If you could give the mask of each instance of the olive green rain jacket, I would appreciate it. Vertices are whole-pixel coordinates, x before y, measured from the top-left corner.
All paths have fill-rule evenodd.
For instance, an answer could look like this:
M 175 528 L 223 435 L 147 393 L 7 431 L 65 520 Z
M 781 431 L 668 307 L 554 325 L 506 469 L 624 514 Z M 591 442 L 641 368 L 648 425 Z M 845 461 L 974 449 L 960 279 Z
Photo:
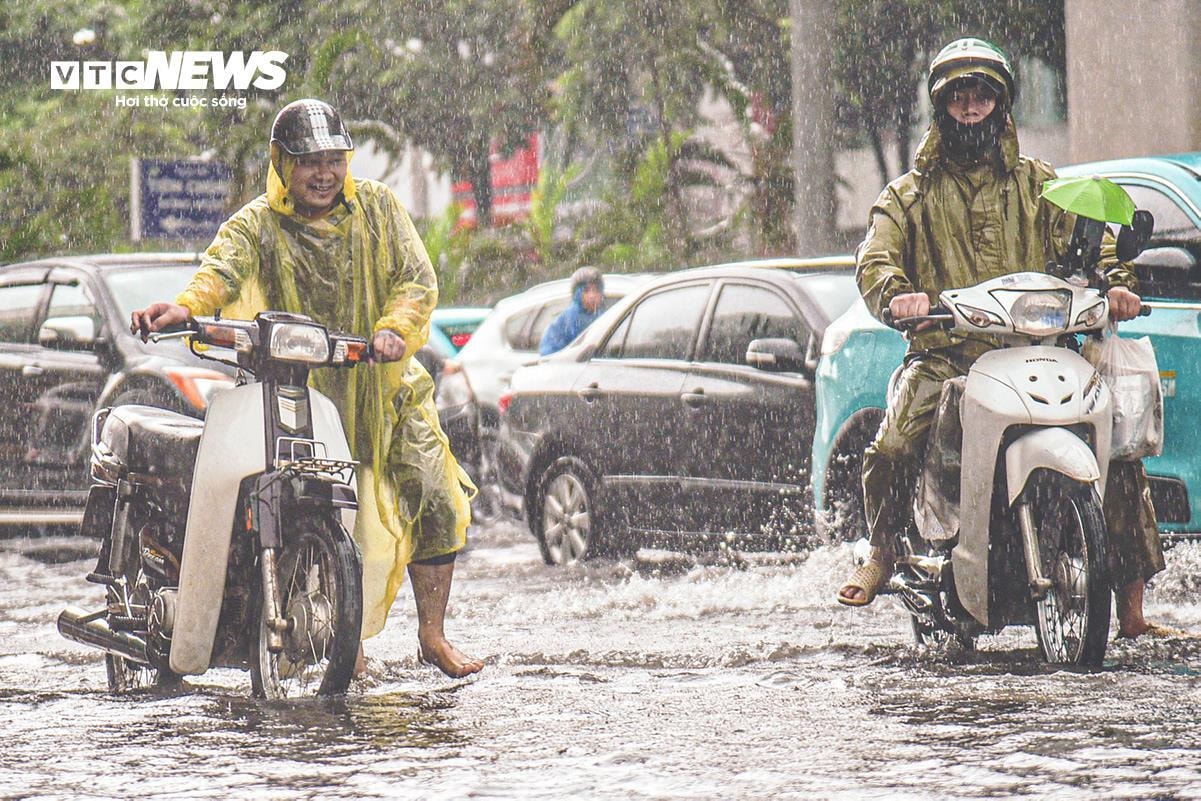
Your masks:
M 470 518 L 469 494 L 476 490 L 455 460 L 437 420 L 432 379 L 412 355 L 428 340 L 430 315 L 438 300 L 436 277 L 424 247 L 404 207 L 385 184 L 347 177 L 341 202 L 326 217 L 312 222 L 295 215 L 285 186 L 294 162 L 274 151 L 267 192 L 247 204 L 222 225 L 191 282 L 175 300 L 196 315 L 209 315 L 221 307 L 225 316 L 251 320 L 257 312 L 270 309 L 306 314 L 331 329 L 370 338 L 378 331 L 391 328 L 405 338 L 406 350 L 402 361 L 344 370 L 314 370 L 310 384 L 336 403 L 356 461 L 360 507 L 354 536 L 363 556 L 364 588 L 363 639 L 381 632 L 410 561 L 448 554 L 462 548 Z M 277 173 L 274 164 L 283 164 L 284 178 Z
M 1057 176 L 1049 164 L 1019 155 L 1016 129 L 1011 116 L 1000 141 L 999 156 L 977 165 L 962 166 L 941 154 L 938 126 L 932 123 L 919 146 L 913 170 L 887 185 L 871 210 L 868 233 L 857 254 L 857 284 L 872 314 L 878 318 L 894 296 L 922 290 L 936 304 L 940 291 L 974 285 L 984 280 L 1020 271 L 1044 272 L 1047 263 L 1065 256 L 1076 218 L 1039 197 L 1044 182 Z M 965 336 L 939 329 L 930 329 L 911 335 L 910 352 L 954 347 L 979 354 L 1000 344 L 995 338 L 982 335 Z M 1116 261 L 1114 239 L 1107 234 L 1102 250 L 1102 268 L 1110 285 L 1136 288 L 1134 272 Z

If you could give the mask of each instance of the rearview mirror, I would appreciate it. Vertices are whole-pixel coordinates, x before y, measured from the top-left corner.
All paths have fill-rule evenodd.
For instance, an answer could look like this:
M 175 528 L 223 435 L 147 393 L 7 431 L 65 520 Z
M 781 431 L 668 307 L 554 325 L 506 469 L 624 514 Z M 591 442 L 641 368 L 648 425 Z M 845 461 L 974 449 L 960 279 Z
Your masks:
M 1135 211 L 1130 227 L 1123 225 L 1118 233 L 1116 251 L 1119 260 L 1125 262 L 1130 261 L 1137 257 L 1147 245 L 1154 230 L 1154 217 L 1150 211 L 1140 209 Z
M 93 348 L 96 341 L 96 328 L 94 320 L 87 316 L 64 316 L 66 317 L 48 318 L 39 329 L 38 344 L 44 347 L 68 350 L 81 350 Z
M 747 364 L 758 369 L 769 371 L 794 372 L 801 371 L 805 365 L 805 354 L 801 347 L 795 340 L 787 338 L 766 338 L 753 340 L 749 343 L 745 358 Z

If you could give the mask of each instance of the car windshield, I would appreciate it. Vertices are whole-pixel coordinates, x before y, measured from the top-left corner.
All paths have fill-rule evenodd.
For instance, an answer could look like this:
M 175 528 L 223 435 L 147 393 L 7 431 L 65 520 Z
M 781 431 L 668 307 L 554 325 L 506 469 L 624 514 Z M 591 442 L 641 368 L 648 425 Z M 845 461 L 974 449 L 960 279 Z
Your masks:
M 107 272 L 106 280 L 123 319 L 128 321 L 133 311 L 141 309 L 157 301 L 171 301 L 185 287 L 197 268 L 194 264 L 151 266 Z
M 817 301 L 828 316 L 829 321 L 835 319 L 845 312 L 860 295 L 852 272 L 844 273 L 807 273 L 799 275 L 798 279 L 803 281 L 808 293 Z

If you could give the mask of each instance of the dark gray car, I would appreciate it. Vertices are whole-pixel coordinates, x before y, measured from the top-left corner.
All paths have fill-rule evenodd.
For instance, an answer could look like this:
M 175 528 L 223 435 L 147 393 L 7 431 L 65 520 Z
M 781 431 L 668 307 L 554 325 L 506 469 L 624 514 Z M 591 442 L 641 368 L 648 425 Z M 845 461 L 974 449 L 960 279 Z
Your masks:
M 685 270 L 651 282 L 607 312 L 571 348 L 515 372 L 509 393 L 504 396 L 497 472 L 513 505 L 520 505 L 548 563 L 570 562 L 591 553 L 619 553 L 669 539 L 699 541 L 745 535 L 748 544 L 790 542 L 809 533 L 812 517 L 808 502 L 809 458 L 814 428 L 814 371 L 824 328 L 858 296 L 848 260 L 778 260 Z

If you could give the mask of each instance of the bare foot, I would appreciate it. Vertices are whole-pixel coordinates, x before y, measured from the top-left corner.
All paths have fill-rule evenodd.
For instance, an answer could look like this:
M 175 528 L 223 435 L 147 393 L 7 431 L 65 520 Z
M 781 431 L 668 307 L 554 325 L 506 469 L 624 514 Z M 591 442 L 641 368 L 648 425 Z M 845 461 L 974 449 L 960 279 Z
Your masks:
M 481 671 L 484 666 L 484 661 L 468 657 L 456 648 L 447 639 L 443 637 L 438 639 L 420 643 L 419 657 L 422 661 L 436 666 L 447 675 L 453 678 L 461 678 Z
M 367 671 L 364 650 L 362 644 L 360 643 L 356 658 L 354 669 L 352 674 L 354 678 L 358 678 L 364 675 Z

